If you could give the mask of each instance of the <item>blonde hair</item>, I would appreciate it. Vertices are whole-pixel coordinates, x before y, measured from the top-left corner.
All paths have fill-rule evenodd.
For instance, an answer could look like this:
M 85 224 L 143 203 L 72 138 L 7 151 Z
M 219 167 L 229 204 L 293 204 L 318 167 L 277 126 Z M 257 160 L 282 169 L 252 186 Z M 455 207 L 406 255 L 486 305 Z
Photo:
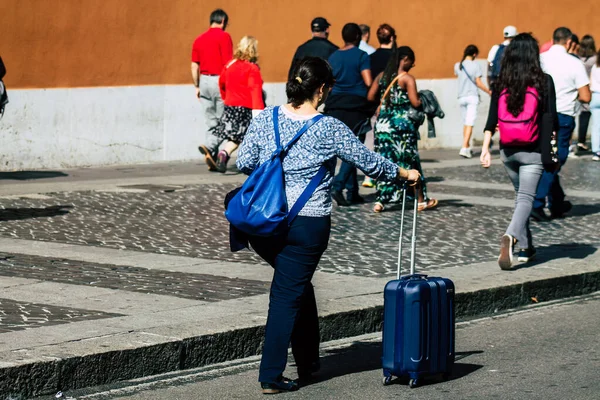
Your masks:
M 234 57 L 235 59 L 248 61 L 254 63 L 256 63 L 258 59 L 258 52 L 257 48 L 258 42 L 253 36 L 244 36 L 240 41 L 235 52 Z

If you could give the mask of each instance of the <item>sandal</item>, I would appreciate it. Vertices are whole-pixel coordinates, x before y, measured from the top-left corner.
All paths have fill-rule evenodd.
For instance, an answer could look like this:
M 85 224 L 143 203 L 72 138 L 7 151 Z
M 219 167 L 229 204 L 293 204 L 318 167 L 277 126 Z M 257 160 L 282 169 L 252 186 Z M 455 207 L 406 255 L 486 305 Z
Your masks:
M 262 394 L 277 394 L 283 392 L 287 392 L 296 391 L 300 388 L 297 382 L 288 378 L 280 377 L 278 381 L 274 383 L 261 383 Z
M 430 199 L 427 201 L 418 203 L 418 211 L 420 212 L 428 209 L 432 209 L 436 207 L 438 204 L 438 200 L 434 199 Z
M 383 204 L 379 202 L 376 202 L 373 209 L 373 212 L 378 213 L 383 212 L 385 208 Z

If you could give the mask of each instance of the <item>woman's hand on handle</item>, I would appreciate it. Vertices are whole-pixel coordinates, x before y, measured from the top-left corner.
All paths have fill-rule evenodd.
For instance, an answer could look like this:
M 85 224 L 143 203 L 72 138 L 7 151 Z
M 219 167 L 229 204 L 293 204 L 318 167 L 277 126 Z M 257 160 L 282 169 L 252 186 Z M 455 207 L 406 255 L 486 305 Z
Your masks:
M 413 186 L 417 184 L 421 179 L 421 175 L 420 175 L 419 171 L 413 169 L 409 170 L 407 170 L 403 168 L 399 168 L 398 171 L 398 175 L 400 179 L 405 180 L 409 182 L 411 182 L 411 186 Z
M 421 176 L 418 170 L 413 169 L 406 171 L 408 172 L 407 181 L 412 182 L 412 185 L 418 184 L 420 182 L 421 178 Z

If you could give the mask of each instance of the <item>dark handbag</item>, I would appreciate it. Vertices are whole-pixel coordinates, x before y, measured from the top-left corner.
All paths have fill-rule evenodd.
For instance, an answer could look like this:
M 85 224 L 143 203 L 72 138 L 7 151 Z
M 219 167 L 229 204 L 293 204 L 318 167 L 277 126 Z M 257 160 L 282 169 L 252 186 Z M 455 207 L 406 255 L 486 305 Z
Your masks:
M 410 106 L 408 110 L 407 115 L 408 119 L 412 121 L 416 128 L 420 127 L 424 122 L 425 118 L 425 114 L 421 111 L 411 106 Z
M 541 143 L 540 143 L 542 162 L 545 169 L 552 171 L 559 166 L 559 160 L 557 155 L 558 147 L 556 134 L 553 127 L 553 114 L 547 112 L 542 115 L 540 125 L 540 135 Z M 551 138 L 549 141 L 544 138 Z
M 226 195 L 226 207 L 225 216 L 232 226 L 248 235 L 255 236 L 269 237 L 284 233 L 312 195 L 324 177 L 328 168 L 324 164 L 309 183 L 292 208 L 288 212 L 284 173 L 282 162 L 289 150 L 308 129 L 322 118 L 321 113 L 307 122 L 287 145 L 282 146 L 280 141 L 278 115 L 280 107 L 274 107 L 273 112 L 273 117 L 275 137 L 277 148 L 270 158 L 254 170 L 237 192 Z

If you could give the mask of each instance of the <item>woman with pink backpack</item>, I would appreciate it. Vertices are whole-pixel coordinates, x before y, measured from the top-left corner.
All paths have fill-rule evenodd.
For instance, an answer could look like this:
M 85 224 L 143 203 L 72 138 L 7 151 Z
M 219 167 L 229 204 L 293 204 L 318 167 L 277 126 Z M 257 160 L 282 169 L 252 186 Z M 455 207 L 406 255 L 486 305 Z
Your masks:
M 539 182 L 544 169 L 554 170 L 559 164 L 556 154 L 556 132 L 558 128 L 558 118 L 556 108 L 556 97 L 554 83 L 551 77 L 543 72 L 540 64 L 538 41 L 530 34 L 519 34 L 511 42 L 504 52 L 500 75 L 492 90 L 493 91 L 480 161 L 484 169 L 491 166 L 491 157 L 489 148 L 492 135 L 498 127 L 500 138 L 500 149 L 501 159 L 516 191 L 516 202 L 511 222 L 502 238 L 498 262 L 501 269 L 508 270 L 512 268 L 514 246 L 519 245 L 518 261 L 529 262 L 536 254 L 529 226 L 529 218 Z

